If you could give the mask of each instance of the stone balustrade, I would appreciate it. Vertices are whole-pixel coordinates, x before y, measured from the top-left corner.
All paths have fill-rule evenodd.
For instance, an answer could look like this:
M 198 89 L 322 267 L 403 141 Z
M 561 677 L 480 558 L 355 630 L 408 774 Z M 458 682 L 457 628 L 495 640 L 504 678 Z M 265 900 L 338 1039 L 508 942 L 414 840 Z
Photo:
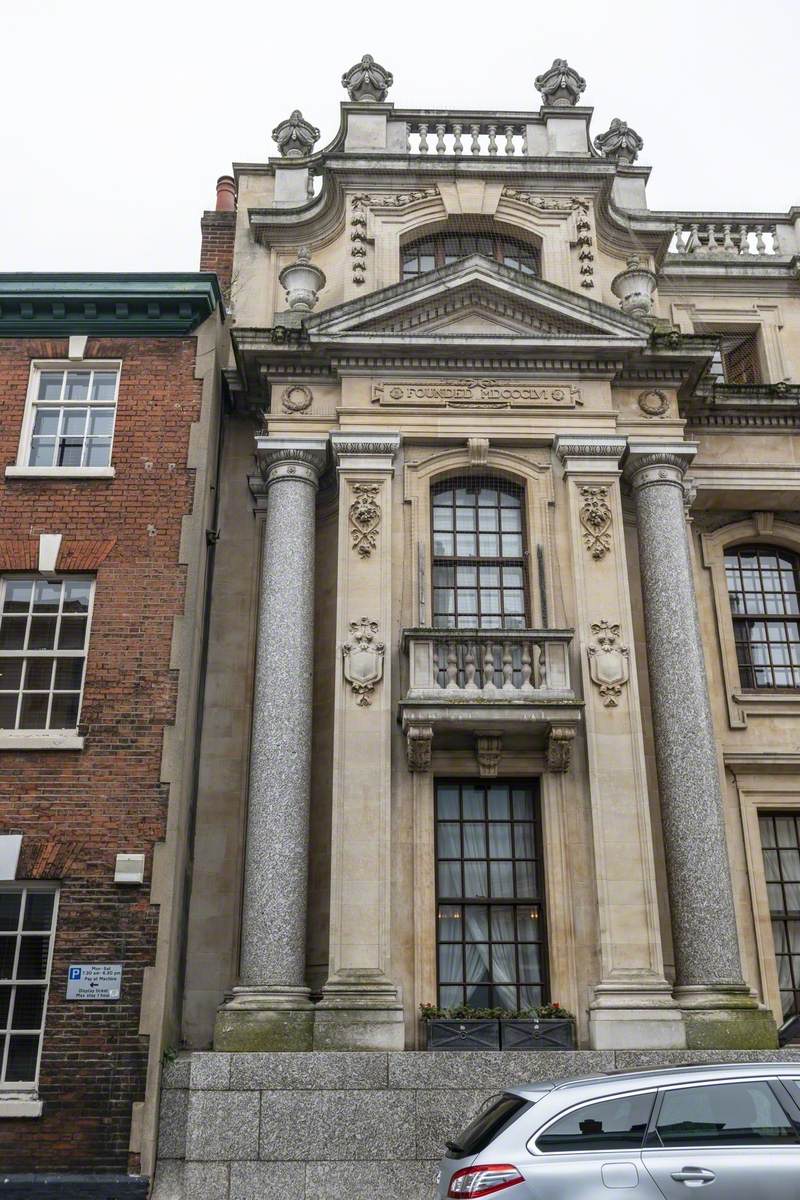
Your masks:
M 439 701 L 540 701 L 544 693 L 572 697 L 569 666 L 569 646 L 573 636 L 571 630 L 454 630 L 413 629 L 404 631 L 403 644 L 409 658 L 409 698 L 434 697 Z
M 668 251 L 669 255 L 684 256 L 710 256 L 714 255 L 763 257 L 768 256 L 781 256 L 786 252 L 782 246 L 778 225 L 774 222 L 754 222 L 750 219 L 719 221 L 701 221 L 677 223 Z
M 398 114 L 406 119 L 407 151 L 412 154 L 524 157 L 528 155 L 528 124 L 531 119 L 530 114 L 505 114 L 465 113 L 460 115 L 452 113 L 416 113 Z

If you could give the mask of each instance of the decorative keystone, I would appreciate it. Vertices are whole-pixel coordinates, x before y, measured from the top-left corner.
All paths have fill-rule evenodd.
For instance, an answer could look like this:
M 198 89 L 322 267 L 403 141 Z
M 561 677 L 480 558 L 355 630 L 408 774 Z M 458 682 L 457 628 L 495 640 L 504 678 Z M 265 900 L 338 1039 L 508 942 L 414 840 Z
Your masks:
M 278 124 L 272 132 L 272 138 L 277 143 L 279 151 L 282 156 L 291 158 L 306 157 L 312 150 L 314 145 L 320 136 L 320 131 L 304 119 L 300 110 L 294 110 L 289 118 Z
M 364 101 L 383 102 L 393 82 L 393 75 L 374 60 L 371 55 L 365 54 L 360 61 L 342 75 L 342 85 L 347 89 L 350 101 Z
M 581 94 L 586 89 L 586 81 L 574 69 L 570 68 L 566 59 L 555 59 L 550 69 L 535 78 L 535 88 L 541 92 L 543 105 L 562 106 L 573 106 L 577 104 Z
M 616 160 L 619 164 L 631 164 L 635 161 L 644 144 L 642 138 L 625 122 L 615 117 L 611 122 L 609 129 L 595 138 L 594 143 L 595 147 L 604 157 Z
M 326 284 L 326 277 L 322 270 L 311 263 L 310 250 L 306 247 L 301 247 L 297 253 L 296 261 L 283 268 L 279 275 L 279 280 L 287 294 L 287 302 L 290 309 L 302 312 L 311 310 L 316 305 L 319 293 Z
M 619 274 L 612 280 L 611 287 L 612 293 L 620 299 L 620 307 L 625 314 L 635 317 L 648 317 L 652 316 L 653 296 L 657 281 L 655 274 L 641 265 L 638 256 L 634 255 L 627 259 L 627 270 Z

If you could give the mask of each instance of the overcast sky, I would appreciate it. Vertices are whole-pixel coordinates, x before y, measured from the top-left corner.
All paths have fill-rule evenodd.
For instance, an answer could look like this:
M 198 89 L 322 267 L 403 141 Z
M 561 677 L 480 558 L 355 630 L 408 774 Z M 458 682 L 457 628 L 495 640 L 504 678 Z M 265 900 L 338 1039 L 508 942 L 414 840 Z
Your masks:
M 646 141 L 640 160 L 654 168 L 648 190 L 650 208 L 784 211 L 800 201 L 799 133 L 800 0 L 591 0 L 541 4 L 527 0 L 449 3 L 283 0 L 0 0 L 4 108 L 0 131 L 4 184 L 0 192 L 0 271 L 191 270 L 198 266 L 200 212 L 213 206 L 215 179 L 237 161 L 261 161 L 274 152 L 270 130 L 295 107 L 321 129 L 323 146 L 338 128 L 341 73 L 367 51 L 395 75 L 389 99 L 400 106 L 536 110 L 541 102 L 532 80 L 558 57 L 564 57 L 588 80 L 582 103 L 594 106 L 593 135 L 603 132 L 615 115 L 627 121 Z

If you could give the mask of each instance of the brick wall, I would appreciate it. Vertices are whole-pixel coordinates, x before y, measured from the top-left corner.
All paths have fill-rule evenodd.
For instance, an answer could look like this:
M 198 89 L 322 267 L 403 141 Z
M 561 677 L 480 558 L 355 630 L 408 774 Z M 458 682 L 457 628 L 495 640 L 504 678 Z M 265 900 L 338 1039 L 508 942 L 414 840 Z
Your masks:
M 165 835 L 167 786 L 159 781 L 163 728 L 174 721 L 178 675 L 168 667 L 174 618 L 183 611 L 185 571 L 178 563 L 181 517 L 192 509 L 194 473 L 186 468 L 191 423 L 199 416 L 201 383 L 194 379 L 195 338 L 90 339 L 86 357 L 123 360 L 112 459 L 117 474 L 113 480 L 4 480 L 5 465 L 15 462 L 31 358 L 66 357 L 65 340 L 0 340 L 0 543 L 23 545 L 43 532 L 61 532 L 66 542 L 104 544 L 99 560 L 80 731 L 86 738 L 84 751 L 0 752 L 0 832 L 24 834 L 19 876 L 60 879 L 61 894 L 39 1087 L 45 1109 L 41 1119 L 0 1120 L 0 1161 L 5 1172 L 138 1169 L 128 1156 L 132 1102 L 143 1099 L 148 1040 L 138 1034 L 143 971 L 154 962 L 158 909 L 148 903 L 153 845 Z M 122 997 L 117 1003 L 65 1001 L 66 978 L 69 962 L 123 962 Z M 116 885 L 113 881 L 115 854 L 123 850 L 147 853 L 145 886 Z
M 216 272 L 225 302 L 229 300 L 231 286 L 236 222 L 236 213 L 232 211 L 206 211 L 201 220 L 201 240 L 200 271 L 211 271 Z

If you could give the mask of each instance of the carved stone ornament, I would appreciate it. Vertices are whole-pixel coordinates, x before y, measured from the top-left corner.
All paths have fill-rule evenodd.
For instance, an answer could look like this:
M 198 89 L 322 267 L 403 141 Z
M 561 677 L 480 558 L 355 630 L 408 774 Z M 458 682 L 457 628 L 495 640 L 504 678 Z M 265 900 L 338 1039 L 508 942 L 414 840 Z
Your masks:
M 356 194 L 351 199 L 351 251 L 353 282 L 359 285 L 365 282 L 367 251 L 367 210 L 373 208 L 404 208 L 420 200 L 427 200 L 438 196 L 438 188 L 415 191 L 378 194 Z
M 304 157 L 310 153 L 320 136 L 320 130 L 313 126 L 304 119 L 300 110 L 294 110 L 289 118 L 279 123 L 272 132 L 272 138 L 276 143 L 282 156 L 291 158 Z
M 630 164 L 635 161 L 644 144 L 641 137 L 623 121 L 615 117 L 611 122 L 609 129 L 594 140 L 595 147 L 604 157 L 616 160 L 620 164 Z
M 350 622 L 350 640 L 342 646 L 344 675 L 358 699 L 357 703 L 362 707 L 370 705 L 375 685 L 381 680 L 383 673 L 385 646 L 377 637 L 379 627 L 377 622 L 362 617 L 359 622 Z
M 406 731 L 407 762 L 409 771 L 413 773 L 422 773 L 428 771 L 431 766 L 433 731 L 432 726 L 410 724 Z
M 362 101 L 383 102 L 393 82 L 393 76 L 387 69 L 376 63 L 371 55 L 365 54 L 360 61 L 342 75 L 342 85 L 347 91 L 351 101 Z
M 353 547 L 363 559 L 369 557 L 376 546 L 381 517 L 381 510 L 376 498 L 380 491 L 380 484 L 354 484 L 352 489 L 354 497 L 349 509 L 349 517 Z
M 635 317 L 648 317 L 652 314 L 653 298 L 657 281 L 655 274 L 641 264 L 638 256 L 633 255 L 627 259 L 627 270 L 619 274 L 612 280 L 611 287 L 612 293 L 620 299 L 620 308 L 627 315 Z
M 587 648 L 591 680 L 597 685 L 604 706 L 611 707 L 618 704 L 622 688 L 629 680 L 629 650 L 620 642 L 620 626 L 604 619 L 590 626 L 594 639 Z
M 584 486 L 579 490 L 583 499 L 580 510 L 579 517 L 585 543 L 594 560 L 599 560 L 610 550 L 612 514 L 608 499 L 608 488 L 604 486 Z
M 542 104 L 548 106 L 573 106 L 577 104 L 581 94 L 586 89 L 586 81 L 574 69 L 569 67 L 567 60 L 556 58 L 549 69 L 535 79 L 535 87 L 542 95 Z
M 668 406 L 668 399 L 664 392 L 658 389 L 650 389 L 642 392 L 638 398 L 638 404 L 642 412 L 649 417 L 662 417 L 666 413 Z
M 308 387 L 301 385 L 291 385 L 285 389 L 282 395 L 282 408 L 285 413 L 293 413 L 304 412 L 311 407 L 313 400 L 313 393 Z
M 326 283 L 326 277 L 322 270 L 311 263 L 311 256 L 308 247 L 303 246 L 298 249 L 295 262 L 284 267 L 279 274 L 279 281 L 286 291 L 289 308 L 300 312 L 311 311 L 318 301 L 318 295 Z
M 495 735 L 477 735 L 475 739 L 475 752 L 480 778 L 493 778 L 497 776 L 502 752 L 502 737 Z
M 576 730 L 574 726 L 554 726 L 550 727 L 547 749 L 547 770 L 556 773 L 565 773 L 569 769 L 571 758 L 572 743 L 576 736 Z

